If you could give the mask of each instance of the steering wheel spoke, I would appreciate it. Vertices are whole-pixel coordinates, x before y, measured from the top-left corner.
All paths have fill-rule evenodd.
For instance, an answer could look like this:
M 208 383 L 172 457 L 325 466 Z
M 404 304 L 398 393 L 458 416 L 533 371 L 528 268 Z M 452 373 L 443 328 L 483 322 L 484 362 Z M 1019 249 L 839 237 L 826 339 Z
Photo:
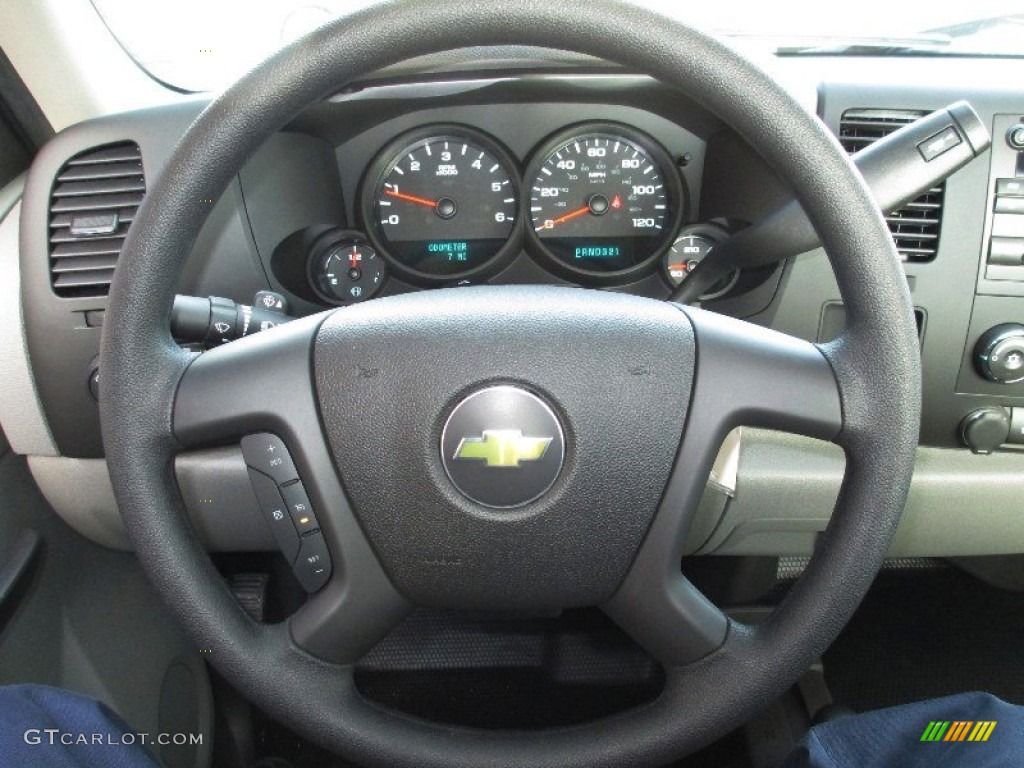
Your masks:
M 312 350 L 323 315 L 293 322 L 202 354 L 185 370 L 176 392 L 173 432 L 180 443 L 188 448 L 240 440 L 257 495 L 283 555 L 291 565 L 301 585 L 313 595 L 289 621 L 293 642 L 320 658 L 341 663 L 353 663 L 407 614 L 410 605 L 393 587 L 364 536 L 342 488 L 321 429 L 312 374 Z
M 816 345 L 763 327 L 687 306 L 685 312 L 693 324 L 698 348 L 697 371 L 686 441 L 697 443 L 703 460 L 710 454 L 712 461 L 724 436 L 736 426 L 753 426 L 790 432 L 831 441 L 837 437 L 842 427 L 842 408 L 836 376 L 826 357 Z
M 320 431 L 311 372 L 312 349 L 317 330 L 323 320 L 323 315 L 292 322 L 203 353 L 188 366 L 179 383 L 174 406 L 174 433 L 179 443 L 188 448 L 239 440 L 244 435 L 259 432 L 273 432 L 292 447 Z
M 843 424 L 838 384 L 823 353 L 813 344 L 754 325 L 693 308 L 684 310 L 694 326 L 697 348 L 696 374 L 686 429 L 673 472 L 657 514 L 625 581 L 604 609 L 644 647 L 667 666 L 683 666 L 709 654 L 724 643 L 729 624 L 725 615 L 680 573 L 685 536 L 725 434 L 739 425 L 778 429 L 829 440 L 836 438 Z

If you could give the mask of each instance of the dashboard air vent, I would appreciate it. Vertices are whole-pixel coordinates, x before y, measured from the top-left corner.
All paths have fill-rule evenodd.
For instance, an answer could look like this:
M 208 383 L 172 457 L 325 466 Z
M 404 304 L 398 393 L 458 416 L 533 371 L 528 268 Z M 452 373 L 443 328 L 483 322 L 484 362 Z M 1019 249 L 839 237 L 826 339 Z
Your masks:
M 898 251 L 905 262 L 928 262 L 936 258 L 944 194 L 944 184 L 940 184 L 886 218 Z M 843 112 L 840 122 L 839 139 L 844 148 L 851 154 L 928 113 L 919 111 L 877 109 L 854 109 Z
M 61 297 L 94 297 L 107 295 L 125 236 L 145 193 L 145 183 L 139 145 L 132 142 L 124 142 L 85 151 L 75 156 L 64 165 L 56 178 L 51 196 L 49 229 L 51 279 L 54 292 Z

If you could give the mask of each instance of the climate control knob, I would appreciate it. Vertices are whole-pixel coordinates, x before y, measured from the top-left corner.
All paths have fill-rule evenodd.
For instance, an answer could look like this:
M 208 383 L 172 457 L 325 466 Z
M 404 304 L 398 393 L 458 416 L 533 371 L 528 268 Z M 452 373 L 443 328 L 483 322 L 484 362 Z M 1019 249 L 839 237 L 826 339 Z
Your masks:
M 987 331 L 979 338 L 974 351 L 974 362 L 979 373 L 987 379 L 1004 384 L 1012 384 L 1024 381 L 1024 325 L 1016 323 L 1006 323 L 995 326 Z

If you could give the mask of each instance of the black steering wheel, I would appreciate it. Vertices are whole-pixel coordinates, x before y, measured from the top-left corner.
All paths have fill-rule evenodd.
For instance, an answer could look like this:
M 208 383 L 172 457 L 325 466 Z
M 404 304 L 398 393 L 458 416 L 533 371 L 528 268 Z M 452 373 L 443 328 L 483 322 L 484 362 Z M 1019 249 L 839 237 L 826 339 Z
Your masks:
M 117 501 L 137 554 L 153 583 L 221 673 L 264 710 L 311 739 L 362 764 L 396 766 L 550 766 L 559 768 L 658 764 L 691 752 L 744 721 L 791 683 L 840 632 L 879 568 L 905 502 L 918 434 L 920 381 L 917 337 L 907 288 L 892 241 L 870 194 L 828 131 L 758 68 L 716 40 L 650 12 L 606 0 L 575 4 L 530 0 L 411 1 L 379 6 L 331 23 L 274 56 L 213 101 L 187 131 L 149 192 L 127 239 L 111 292 L 101 354 L 103 439 Z M 255 150 L 299 112 L 363 74 L 420 55 L 462 46 L 531 45 L 591 54 L 649 74 L 703 104 L 755 146 L 794 190 L 826 244 L 846 307 L 849 326 L 838 341 L 820 346 L 695 309 L 612 293 L 560 288 L 473 287 L 408 294 L 309 317 L 197 356 L 176 347 L 169 333 L 169 311 L 184 262 L 210 207 Z M 415 605 L 500 610 L 600 606 L 665 666 L 665 687 L 655 702 L 586 725 L 529 732 L 488 731 L 435 725 L 363 700 L 353 683 L 353 663 Z M 679 573 L 684 536 L 723 435 L 739 424 L 771 427 L 834 441 L 845 449 L 848 467 L 834 513 L 807 569 L 767 622 L 750 627 L 728 619 Z M 314 509 L 334 568 L 326 585 L 285 623 L 264 626 L 251 621 L 229 593 L 186 519 L 172 463 L 180 450 L 235 441 L 257 431 L 275 433 L 288 449 Z M 519 424 L 534 443 L 516 444 L 523 454 L 552 459 L 511 492 L 520 506 L 495 502 L 475 462 L 450 475 L 448 439 L 478 440 L 481 428 Z

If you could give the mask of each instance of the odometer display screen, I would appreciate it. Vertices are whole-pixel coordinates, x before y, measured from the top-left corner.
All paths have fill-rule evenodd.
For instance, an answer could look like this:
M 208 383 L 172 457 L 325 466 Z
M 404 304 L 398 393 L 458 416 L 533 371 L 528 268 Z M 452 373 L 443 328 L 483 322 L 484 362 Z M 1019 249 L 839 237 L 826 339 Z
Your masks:
M 424 138 L 409 137 L 383 152 L 364 211 L 371 237 L 392 260 L 415 276 L 446 278 L 472 272 L 487 264 L 505 248 L 513 233 L 519 208 L 518 184 L 505 154 L 484 138 L 467 132 L 428 136 Z
M 557 261 L 576 271 L 591 273 L 611 273 L 624 271 L 649 262 L 663 251 L 672 240 L 678 220 L 678 181 L 667 176 L 673 169 L 664 167 L 667 157 L 663 151 L 653 149 L 653 144 L 612 130 L 588 132 L 584 130 L 555 139 L 535 160 L 528 173 L 530 221 L 540 246 Z

